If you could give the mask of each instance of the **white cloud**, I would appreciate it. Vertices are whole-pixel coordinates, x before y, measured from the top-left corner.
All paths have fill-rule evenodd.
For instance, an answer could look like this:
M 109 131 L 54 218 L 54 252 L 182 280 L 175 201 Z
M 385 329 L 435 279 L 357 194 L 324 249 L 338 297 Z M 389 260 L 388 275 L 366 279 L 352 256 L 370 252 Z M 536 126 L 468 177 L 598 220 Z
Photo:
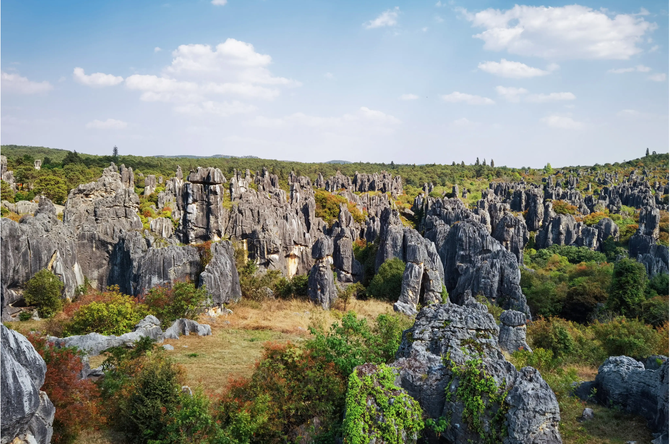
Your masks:
M 496 90 L 500 96 L 504 97 L 507 101 L 512 102 L 519 102 L 522 95 L 526 95 L 529 91 L 523 88 L 509 87 L 497 86 Z
M 478 68 L 483 71 L 502 77 L 511 78 L 530 78 L 549 74 L 549 71 L 545 71 L 537 68 L 531 67 L 522 63 L 510 61 L 504 59 L 499 62 L 490 61 L 479 63 Z
M 564 129 L 569 129 L 574 130 L 583 129 L 585 125 L 582 123 L 574 120 L 568 116 L 550 115 L 540 120 L 548 126 L 553 128 Z
M 559 93 L 541 94 L 534 94 L 527 97 L 526 99 L 528 102 L 539 103 L 543 103 L 559 101 L 575 100 L 576 96 L 572 93 L 568 92 L 557 92 Z
M 94 73 L 90 75 L 86 75 L 84 69 L 76 67 L 73 72 L 73 77 L 77 82 L 90 87 L 104 87 L 117 85 L 124 81 L 123 77 L 111 75 L 112 74 Z
M 547 66 L 547 70 L 551 72 L 556 71 L 560 69 L 560 65 L 559 65 L 556 63 L 551 63 Z
M 219 6 L 223 6 L 227 4 L 227 0 L 212 0 L 211 3 L 213 5 Z
M 641 115 L 639 111 L 631 109 L 626 109 L 619 111 L 616 116 L 623 117 L 637 117 Z
M 418 96 L 414 94 L 403 94 L 399 97 L 401 101 L 402 100 L 409 101 L 418 99 Z
M 439 7 L 446 6 L 446 4 L 444 4 L 440 1 L 437 1 L 436 5 L 435 3 L 435 7 Z
M 611 69 L 606 72 L 610 73 L 614 73 L 617 74 L 633 72 L 647 72 L 651 71 L 651 68 L 643 65 L 638 65 L 634 67 L 625 68 Z
M 163 50 L 159 47 L 155 47 L 154 50 L 155 54 L 157 52 L 159 52 Z
M 27 78 L 23 77 L 18 74 L 13 74 L 2 72 L 1 75 L 1 85 L 3 92 L 21 94 L 34 94 L 46 92 L 54 88 L 48 81 L 38 82 L 31 81 Z
M 249 113 L 254 111 L 258 108 L 252 105 L 242 103 L 238 101 L 228 102 L 220 102 L 206 101 L 201 103 L 192 103 L 176 106 L 175 106 L 174 110 L 179 113 L 193 115 L 200 115 L 205 113 L 217 115 L 222 117 L 226 117 L 237 114 Z
M 397 20 L 399 13 L 399 7 L 395 7 L 394 9 L 390 9 L 385 11 L 376 18 L 363 24 L 366 29 L 372 29 L 382 27 L 390 26 L 394 26 L 397 24 Z
M 427 32 L 429 28 L 428 27 L 425 27 L 421 28 L 422 32 Z
M 124 129 L 128 126 L 128 123 L 122 121 L 109 118 L 105 121 L 95 120 L 86 124 L 86 128 L 93 129 L 101 129 L 105 130 L 109 129 L 113 130 Z
M 666 74 L 664 73 L 658 73 L 656 74 L 651 75 L 647 78 L 650 80 L 658 82 L 664 82 L 666 79 Z
M 444 20 L 441 16 L 437 15 L 434 18 L 435 22 L 439 23 L 443 23 L 444 21 Z
M 648 52 L 651 53 L 656 52 L 659 48 L 660 50 L 660 46 L 659 45 L 655 45 L 651 48 L 650 48 Z
M 495 102 L 489 98 L 458 92 L 454 92 L 447 95 L 442 95 L 440 96 L 443 101 L 451 103 L 466 103 L 472 105 L 486 105 L 495 104 Z
M 332 73 L 328 72 L 324 74 L 324 78 L 326 78 L 328 80 L 334 80 L 335 76 Z
M 474 13 L 459 9 L 475 27 L 486 28 L 483 32 L 474 36 L 484 41 L 484 49 L 498 51 L 505 50 L 512 54 L 541 57 L 551 59 L 626 59 L 642 51 L 637 45 L 642 42 L 645 34 L 656 28 L 656 24 L 645 21 L 642 17 L 631 14 L 608 15 L 606 11 L 598 11 L 581 5 L 570 5 L 562 7 L 540 7 L 516 5 L 507 11 L 489 9 Z

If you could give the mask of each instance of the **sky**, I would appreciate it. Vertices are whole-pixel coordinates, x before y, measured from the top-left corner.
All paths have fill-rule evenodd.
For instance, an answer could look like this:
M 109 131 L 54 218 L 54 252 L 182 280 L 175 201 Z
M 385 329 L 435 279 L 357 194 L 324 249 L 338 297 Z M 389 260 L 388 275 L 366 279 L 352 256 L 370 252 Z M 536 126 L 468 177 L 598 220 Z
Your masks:
M 59 1 L 3 0 L 1 11 L 1 144 L 44 146 L 94 154 L 110 154 L 116 145 L 121 155 L 229 155 L 309 162 L 336 160 L 418 164 L 474 162 L 476 158 L 494 160 L 497 166 L 530 167 L 603 164 L 641 157 L 646 150 L 668 153 L 669 136 L 668 43 L 668 3 L 659 1 L 581 1 L 577 4 L 559 2 L 518 4 L 500 1 L 425 1 L 171 0 Z

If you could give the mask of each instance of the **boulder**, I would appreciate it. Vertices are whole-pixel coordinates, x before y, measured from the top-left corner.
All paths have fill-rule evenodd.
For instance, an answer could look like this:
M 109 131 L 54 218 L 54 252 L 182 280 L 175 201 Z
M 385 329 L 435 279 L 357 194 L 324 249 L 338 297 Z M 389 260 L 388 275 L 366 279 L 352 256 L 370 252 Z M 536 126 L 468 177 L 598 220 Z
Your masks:
M 0 374 L 2 395 L 1 402 L 1 424 L 0 443 L 4 444 L 19 442 L 46 444 L 50 443 L 53 432 L 52 426 L 55 413 L 55 409 L 45 392 L 41 391 L 47 369 L 44 361 L 26 338 L 22 335 L 1 325 L 0 329 L 1 333 L 0 350 L 2 370 Z
M 655 435 L 667 438 L 669 429 L 668 424 L 669 415 L 668 404 L 669 400 L 668 393 L 668 361 L 666 356 L 655 359 L 646 369 L 644 364 L 632 358 L 625 356 L 611 356 L 599 368 L 595 381 L 583 383 L 576 391 L 577 395 L 586 400 L 594 388 L 596 389 L 594 400 L 600 404 L 610 407 L 617 407 L 626 412 L 639 415 L 647 419 L 650 430 Z M 663 363 L 658 366 L 657 359 Z
M 204 324 L 200 324 L 190 319 L 180 318 L 175 321 L 169 328 L 167 328 L 163 334 L 163 339 L 179 339 L 179 336 L 184 335 L 188 335 L 191 333 L 197 334 L 199 336 L 207 336 L 212 334 L 210 325 Z
M 562 443 L 558 427 L 560 416 L 558 403 L 552 391 L 536 369 L 528 367 L 518 370 L 504 358 L 498 345 L 499 330 L 493 318 L 482 304 L 470 302 L 464 306 L 453 304 L 436 304 L 424 307 L 417 316 L 414 326 L 403 333 L 402 341 L 392 366 L 398 369 L 399 385 L 420 404 L 426 416 L 437 422 L 446 417 L 447 427 L 440 435 L 440 439 L 456 444 L 481 441 L 477 425 L 488 431 L 487 435 L 506 443 Z M 468 419 L 464 402 L 459 396 L 459 385 L 467 383 L 463 376 L 468 368 L 483 372 L 493 385 L 491 396 L 504 396 L 502 401 L 507 413 L 501 418 L 496 419 L 497 408 L 492 405 L 476 418 Z M 429 442 L 438 442 L 433 431 L 424 430 L 424 438 Z

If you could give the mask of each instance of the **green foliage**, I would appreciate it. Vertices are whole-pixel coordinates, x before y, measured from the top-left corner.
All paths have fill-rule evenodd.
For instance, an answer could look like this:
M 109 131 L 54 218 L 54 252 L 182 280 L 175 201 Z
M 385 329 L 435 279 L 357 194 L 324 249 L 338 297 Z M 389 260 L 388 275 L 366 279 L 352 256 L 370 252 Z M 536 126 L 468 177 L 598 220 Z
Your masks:
M 81 335 L 95 332 L 105 335 L 120 335 L 132 331 L 135 325 L 147 315 L 148 311 L 144 305 L 137 303 L 135 299 L 119 292 L 117 287 L 110 287 L 109 291 L 100 295 L 98 299 L 81 306 L 73 312 L 72 319 L 64 326 L 64 332 L 66 336 Z
M 353 251 L 355 257 L 363 267 L 364 275 L 362 283 L 365 287 L 369 286 L 375 275 L 375 263 L 378 247 L 378 243 L 374 242 L 368 243 L 363 239 L 359 239 L 353 243 Z
M 385 300 L 396 301 L 400 295 L 402 284 L 402 279 L 405 268 L 405 264 L 401 259 L 393 258 L 384 262 L 380 267 L 377 273 L 372 280 L 368 288 L 368 295 L 372 297 Z
M 171 287 L 167 286 L 159 286 L 151 288 L 144 298 L 143 303 L 147 308 L 148 311 L 160 319 L 163 327 L 168 326 L 177 319 L 181 318 L 196 319 L 198 315 L 202 312 L 203 305 L 209 296 L 204 285 L 198 288 L 191 282 L 182 282 L 175 282 Z
M 329 227 L 338 218 L 340 211 L 340 204 L 346 204 L 349 202 L 345 197 L 330 193 L 324 190 L 318 190 L 315 192 L 316 212 L 315 211 L 316 216 L 322 218 Z
M 534 367 L 543 374 L 547 371 L 555 370 L 557 368 L 559 361 L 554 358 L 554 353 L 550 350 L 546 350 L 540 347 L 537 347 L 532 352 L 525 350 L 518 350 L 513 352 L 510 360 L 515 366 L 518 369 L 528 366 Z
M 63 204 L 67 198 L 68 194 L 67 182 L 59 177 L 51 175 L 43 176 L 36 180 L 34 193 L 43 195 L 57 204 Z
M 62 310 L 63 302 L 61 296 L 65 285 L 54 274 L 47 270 L 43 269 L 36 273 L 26 284 L 24 292 L 24 297 L 27 304 L 37 306 L 39 316 L 43 318 L 48 318 L 52 317 L 57 313 Z
M 19 315 L 19 320 L 22 322 L 28 321 L 32 318 L 32 314 L 28 312 L 21 312 Z
M 479 436 L 482 442 L 489 444 L 500 443 L 506 438 L 507 432 L 505 420 L 509 407 L 505 402 L 507 390 L 498 387 L 493 377 L 487 373 L 481 358 L 470 358 L 460 366 L 446 357 L 444 361 L 446 367 L 450 369 L 453 378 L 459 381 L 454 390 L 453 384 L 448 383 L 445 389 L 447 402 L 461 401 L 463 405 L 462 417 L 470 430 Z M 484 428 L 483 416 L 491 416 L 487 429 Z
M 278 295 L 283 298 L 298 298 L 303 299 L 308 297 L 308 275 L 296 275 L 292 279 L 279 278 L 275 286 L 275 290 Z
M 574 215 L 578 214 L 577 207 L 568 203 L 568 202 L 561 200 L 553 200 L 553 211 L 558 214 L 569 215 Z
M 652 327 L 641 322 L 636 319 L 628 319 L 620 317 L 608 323 L 602 324 L 594 324 L 594 330 L 596 339 L 601 343 L 607 355 L 612 356 L 624 355 L 636 358 L 643 359 L 655 353 L 659 350 L 659 339 L 656 330 Z M 660 339 L 667 343 L 667 337 Z
M 479 294 L 475 298 L 477 302 L 481 303 L 487 307 L 488 311 L 494 318 L 496 322 L 500 322 L 500 316 L 504 310 L 499 306 L 490 302 L 485 296 Z
M 608 261 L 606 257 L 603 253 L 591 250 L 587 247 L 579 247 L 568 245 L 560 245 L 554 244 L 548 248 L 539 250 L 532 259 L 535 262 L 547 261 L 553 254 L 557 254 L 568 259 L 571 264 L 578 264 L 582 262 L 595 262 L 600 263 Z
M 333 364 L 306 349 L 290 344 L 267 344 L 263 359 L 258 363 L 252 377 L 248 380 L 233 381 L 229 390 L 224 396 L 217 407 L 217 417 L 227 441 L 222 438 L 222 442 L 288 443 L 289 434 L 300 426 L 317 417 L 321 423 L 323 432 L 327 432 L 339 422 L 344 404 L 345 382 L 336 370 Z
M 422 410 L 417 401 L 395 385 L 395 372 L 389 367 L 381 363 L 377 368 L 367 365 L 359 368 L 350 374 L 346 399 L 346 414 L 343 425 L 344 442 L 348 444 L 366 444 L 373 440 L 390 444 L 399 444 L 404 443 L 419 435 L 423 429 Z M 371 404 L 377 407 L 374 410 L 370 408 Z
M 659 327 L 665 324 L 669 321 L 670 304 L 667 295 L 663 296 L 657 296 L 647 300 L 642 304 L 641 311 L 641 319 L 646 323 L 655 327 Z
M 631 259 L 622 259 L 615 264 L 612 279 L 607 305 L 610 310 L 628 316 L 637 314 L 639 312 L 641 305 L 645 300 L 644 291 L 647 283 L 646 270 L 643 264 Z
M 653 297 L 657 295 L 668 295 L 669 288 L 670 286 L 668 273 L 659 273 L 648 280 L 647 287 L 645 291 L 647 297 Z
M 308 340 L 305 347 L 313 352 L 314 356 L 324 358 L 329 362 L 333 362 L 343 377 L 347 377 L 353 371 L 354 367 L 367 363 L 378 364 L 391 363 L 400 344 L 402 331 L 410 326 L 411 321 L 399 315 L 379 315 L 374 326 L 370 326 L 365 318 L 358 319 L 355 313 L 349 312 L 344 315 L 339 323 L 333 323 L 327 332 L 311 326 L 310 331 L 314 337 Z
M 0 180 L 0 199 L 2 200 L 6 200 L 11 203 L 15 203 L 15 192 L 14 192 L 9 184 L 3 180 Z
M 338 290 L 338 299 L 343 305 L 343 311 L 347 311 L 347 307 L 352 298 L 357 298 L 361 296 L 365 295 L 365 287 L 360 283 L 355 283 L 346 286 Z

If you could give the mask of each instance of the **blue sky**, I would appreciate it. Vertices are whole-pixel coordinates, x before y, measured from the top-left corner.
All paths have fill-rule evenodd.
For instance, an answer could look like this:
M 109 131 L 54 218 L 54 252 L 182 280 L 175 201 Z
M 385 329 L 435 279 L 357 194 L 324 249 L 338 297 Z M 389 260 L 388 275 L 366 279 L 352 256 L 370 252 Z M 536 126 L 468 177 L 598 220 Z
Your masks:
M 47 146 L 108 155 L 115 144 L 123 155 L 223 154 L 305 161 L 345 160 L 370 162 L 423 163 L 474 162 L 476 157 L 495 160 L 497 165 L 540 167 L 549 162 L 554 166 L 615 162 L 640 157 L 646 149 L 668 152 L 668 3 L 660 2 L 511 3 L 490 1 L 444 2 L 217 0 L 173 1 L 57 1 L 5 0 L 2 4 L 2 143 Z

